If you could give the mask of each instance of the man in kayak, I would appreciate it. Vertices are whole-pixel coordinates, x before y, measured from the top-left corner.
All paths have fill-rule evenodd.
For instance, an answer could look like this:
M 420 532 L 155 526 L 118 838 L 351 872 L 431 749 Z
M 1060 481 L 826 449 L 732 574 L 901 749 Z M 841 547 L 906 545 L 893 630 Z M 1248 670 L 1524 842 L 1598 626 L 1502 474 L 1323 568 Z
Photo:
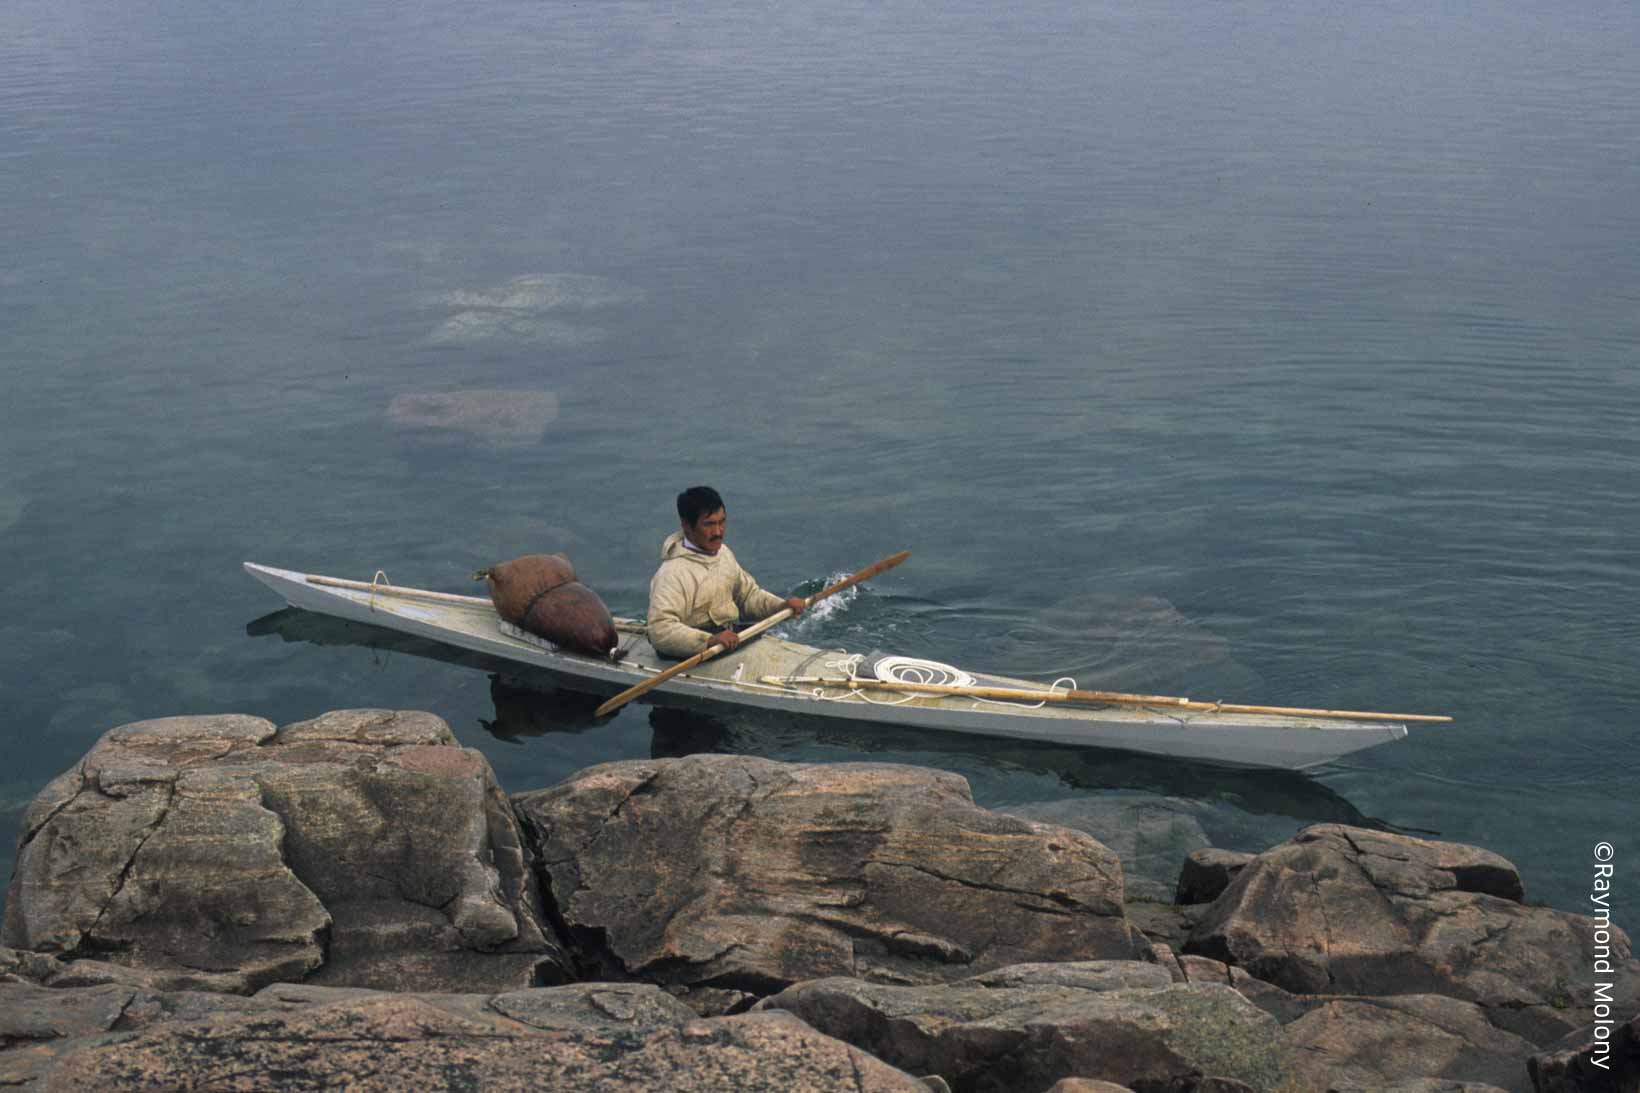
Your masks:
M 806 601 L 797 597 L 781 598 L 764 590 L 740 566 L 723 540 L 726 526 L 726 510 L 721 496 L 712 487 L 694 486 L 680 493 L 676 500 L 681 529 L 666 538 L 661 547 L 662 562 L 651 583 L 646 633 L 655 649 L 663 655 L 679 659 L 695 655 L 714 642 L 732 651 L 739 642 L 736 622 L 759 620 L 789 607 L 795 615 L 801 615 Z

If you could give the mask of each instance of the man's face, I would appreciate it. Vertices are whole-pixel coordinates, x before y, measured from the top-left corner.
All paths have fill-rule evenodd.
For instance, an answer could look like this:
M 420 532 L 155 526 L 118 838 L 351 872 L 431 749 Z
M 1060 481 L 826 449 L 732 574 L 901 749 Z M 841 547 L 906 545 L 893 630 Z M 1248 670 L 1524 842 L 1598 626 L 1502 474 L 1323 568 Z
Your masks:
M 702 516 L 693 524 L 685 525 L 685 530 L 690 541 L 709 555 L 717 555 L 722 544 L 726 527 L 726 509 L 720 508 L 715 511 Z

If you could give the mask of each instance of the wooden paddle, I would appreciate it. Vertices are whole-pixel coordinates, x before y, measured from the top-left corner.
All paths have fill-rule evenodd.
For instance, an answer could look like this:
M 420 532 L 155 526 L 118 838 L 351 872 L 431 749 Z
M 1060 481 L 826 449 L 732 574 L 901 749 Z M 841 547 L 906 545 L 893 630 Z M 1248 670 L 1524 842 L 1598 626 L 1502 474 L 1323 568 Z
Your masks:
M 596 709 L 594 717 L 602 717 L 677 675 L 723 652 L 726 647 L 714 642 L 701 652 L 630 688 L 611 698 Z M 903 562 L 910 556 L 910 551 L 903 551 L 878 562 L 804 599 L 805 608 L 839 592 L 870 579 Z M 784 608 L 752 626 L 740 634 L 741 641 L 745 641 L 792 617 L 791 608 Z
M 1074 690 L 1052 691 L 1017 688 L 933 684 L 865 679 L 772 676 L 763 678 L 766 683 L 791 684 L 813 684 L 841 689 L 876 689 L 942 695 L 966 696 L 1006 701 L 1051 702 L 1078 702 L 1108 705 L 1163 706 L 1193 710 L 1384 721 L 1451 722 L 1450 716 L 1264 706 L 1194 701 L 1184 697 Z

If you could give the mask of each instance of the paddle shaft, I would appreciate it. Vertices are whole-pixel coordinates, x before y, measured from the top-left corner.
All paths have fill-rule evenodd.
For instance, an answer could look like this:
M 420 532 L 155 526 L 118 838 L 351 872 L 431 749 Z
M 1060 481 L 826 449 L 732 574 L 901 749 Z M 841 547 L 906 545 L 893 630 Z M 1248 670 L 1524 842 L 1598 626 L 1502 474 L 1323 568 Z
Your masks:
M 1384 721 L 1449 722 L 1453 719 L 1447 716 L 1266 706 L 1194 701 L 1183 697 L 1080 690 L 1044 691 L 1029 689 L 918 683 L 867 679 L 830 679 L 810 677 L 784 680 L 789 683 L 813 683 L 840 688 L 894 690 L 903 692 L 975 697 L 1009 701 L 1076 702 L 1107 705 L 1164 706 L 1189 710 Z
M 616 695 L 597 708 L 594 717 L 602 717 L 679 674 L 725 651 L 725 646 L 714 642 L 701 652 Z M 878 562 L 804 599 L 805 608 L 848 588 L 868 580 L 901 563 L 909 557 L 910 551 L 902 551 Z M 792 617 L 793 611 L 787 606 L 750 627 L 739 635 L 743 642 Z

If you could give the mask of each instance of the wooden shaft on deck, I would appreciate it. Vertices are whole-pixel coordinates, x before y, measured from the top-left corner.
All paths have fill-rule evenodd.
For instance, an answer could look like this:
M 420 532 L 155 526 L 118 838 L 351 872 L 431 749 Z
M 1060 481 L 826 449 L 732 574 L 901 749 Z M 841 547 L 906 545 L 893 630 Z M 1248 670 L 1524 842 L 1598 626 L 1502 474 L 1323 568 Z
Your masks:
M 1446 715 L 1436 715 L 1302 708 L 1222 703 L 1189 702 L 1186 708 L 1235 713 L 1264 714 L 1383 721 L 1439 723 L 1451 722 L 1453 718 Z
M 763 678 L 766 683 L 812 683 L 824 686 L 900 690 L 908 692 L 988 698 L 1010 701 L 1076 701 L 1106 704 L 1128 703 L 1150 705 L 1184 705 L 1190 701 L 1181 697 L 1093 691 L 1069 690 L 1052 691 L 972 685 L 937 684 L 871 679 L 828 678 L 818 677 L 771 677 Z
M 601 717 L 621 707 L 634 698 L 656 687 L 675 676 L 723 652 L 725 647 L 714 642 L 701 652 L 618 694 L 598 707 L 593 716 Z M 910 555 L 910 551 L 903 551 L 878 562 L 804 599 L 805 607 L 874 577 L 906 560 Z M 750 627 L 739 635 L 743 642 L 792 617 L 792 610 L 787 606 Z
M 1384 721 L 1451 722 L 1450 716 L 1246 705 L 1195 701 L 1185 697 L 1077 690 L 1055 691 L 968 685 L 934 684 L 866 679 L 807 677 L 784 678 L 771 676 L 764 679 L 765 683 L 811 683 L 834 688 L 892 690 L 905 692 L 1031 702 L 1075 702 L 1109 705 L 1160 706 L 1189 710 Z
M 305 579 L 309 584 L 412 597 L 467 606 L 475 605 L 492 606 L 490 598 L 452 594 L 381 583 L 374 583 L 322 576 L 308 575 Z

